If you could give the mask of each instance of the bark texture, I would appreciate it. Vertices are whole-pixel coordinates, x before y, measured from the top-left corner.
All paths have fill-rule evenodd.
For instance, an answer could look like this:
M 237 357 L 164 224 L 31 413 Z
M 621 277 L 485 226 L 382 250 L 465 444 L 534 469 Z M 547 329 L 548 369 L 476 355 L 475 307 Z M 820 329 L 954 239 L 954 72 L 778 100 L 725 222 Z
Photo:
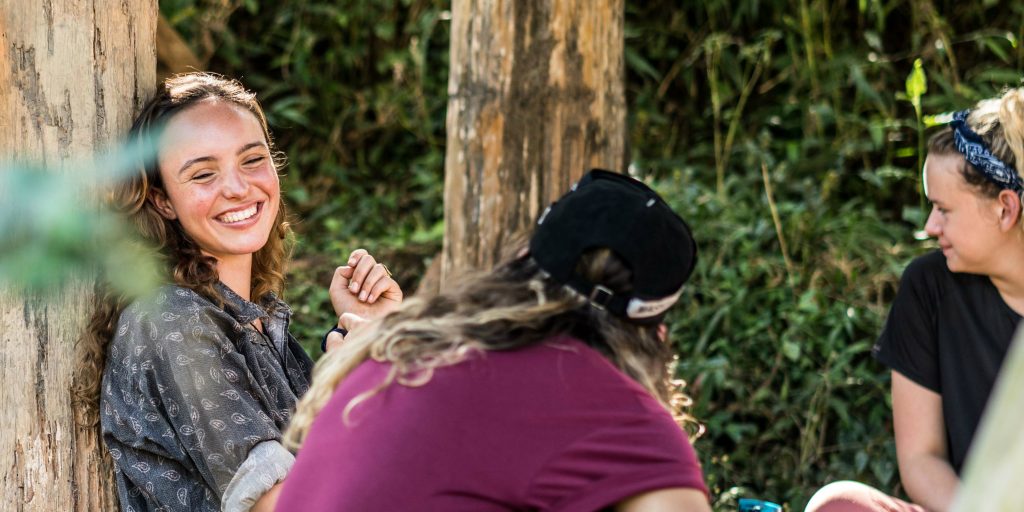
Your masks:
M 509 248 L 511 237 L 528 229 L 538 214 L 592 166 L 622 171 L 626 163 L 626 111 L 624 95 L 623 24 L 624 0 L 453 0 L 452 11 L 445 189 L 445 230 L 441 283 L 445 283 L 469 269 L 489 269 Z
M 154 88 L 156 58 L 154 44 L 158 3 L 154 0 L 0 0 L 0 159 L 32 160 L 55 170 L 71 169 L 73 160 L 88 158 L 126 133 L 134 113 Z M 27 297 L 12 290 L 0 290 L 0 409 L 5 417 L 0 434 L 3 510 L 49 511 L 54 510 L 115 510 L 117 506 L 110 466 L 93 429 L 77 427 L 70 403 L 70 385 L 75 362 L 74 345 L 90 311 L 91 286 L 83 280 L 46 297 Z M 82 201 L 90 200 L 83 190 Z

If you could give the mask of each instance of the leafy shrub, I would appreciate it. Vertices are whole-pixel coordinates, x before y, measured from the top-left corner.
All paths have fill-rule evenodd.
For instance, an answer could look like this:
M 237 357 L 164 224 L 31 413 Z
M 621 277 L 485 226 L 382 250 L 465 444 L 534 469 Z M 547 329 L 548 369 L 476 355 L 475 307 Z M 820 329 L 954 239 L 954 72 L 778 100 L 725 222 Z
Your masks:
M 823 201 L 784 201 L 776 205 L 781 222 L 776 228 L 762 180 L 727 180 L 729 191 L 744 190 L 723 201 L 712 186 L 696 184 L 686 172 L 660 180 L 661 190 L 692 225 L 700 246 L 698 270 L 688 286 L 682 304 L 670 318 L 671 333 L 680 354 L 679 376 L 688 382 L 688 393 L 694 401 L 692 412 L 707 430 L 696 443 L 710 485 L 723 504 L 738 496 L 757 496 L 779 502 L 803 503 L 818 486 L 837 478 L 857 479 L 891 489 L 896 480 L 885 371 L 868 356 L 904 262 L 915 252 L 916 244 L 892 243 L 907 234 L 901 226 L 883 220 L 869 203 L 852 201 L 838 208 Z

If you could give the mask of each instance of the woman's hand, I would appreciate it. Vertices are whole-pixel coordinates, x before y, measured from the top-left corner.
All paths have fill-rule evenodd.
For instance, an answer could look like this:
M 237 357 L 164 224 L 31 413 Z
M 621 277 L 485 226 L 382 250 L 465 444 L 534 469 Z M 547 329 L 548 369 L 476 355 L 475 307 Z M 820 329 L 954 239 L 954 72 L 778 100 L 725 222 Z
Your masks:
M 347 332 L 351 333 L 370 321 L 353 313 L 344 313 L 339 318 L 338 326 Z M 325 352 L 331 350 L 335 347 L 342 345 L 344 343 L 345 337 L 340 333 L 336 331 L 331 331 L 327 336 L 325 347 Z
M 329 290 L 331 299 L 335 312 L 339 318 L 347 312 L 369 320 L 382 317 L 397 308 L 403 299 L 403 293 L 396 281 L 392 278 L 384 265 L 379 263 L 364 249 L 357 249 L 351 253 L 346 265 L 336 268 Z

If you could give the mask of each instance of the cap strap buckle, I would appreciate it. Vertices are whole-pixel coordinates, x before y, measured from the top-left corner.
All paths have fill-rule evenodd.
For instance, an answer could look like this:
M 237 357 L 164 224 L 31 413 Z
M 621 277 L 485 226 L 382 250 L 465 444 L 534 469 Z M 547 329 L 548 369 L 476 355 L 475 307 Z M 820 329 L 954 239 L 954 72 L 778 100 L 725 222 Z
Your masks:
M 605 310 L 607 305 L 610 303 L 614 295 L 612 291 L 603 285 L 598 284 L 593 286 L 588 298 L 591 304 L 595 307 L 601 310 Z

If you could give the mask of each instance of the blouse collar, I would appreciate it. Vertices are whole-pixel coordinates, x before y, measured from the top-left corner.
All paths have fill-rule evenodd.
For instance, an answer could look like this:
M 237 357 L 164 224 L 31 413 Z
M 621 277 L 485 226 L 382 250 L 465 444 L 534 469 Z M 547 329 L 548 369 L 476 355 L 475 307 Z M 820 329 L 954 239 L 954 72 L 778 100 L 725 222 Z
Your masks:
M 271 316 L 277 319 L 286 320 L 291 316 L 291 308 L 278 298 L 273 292 L 269 292 L 259 299 L 259 304 L 245 300 L 222 282 L 218 281 L 215 287 L 224 299 L 224 309 L 235 318 L 241 324 L 251 323 L 257 319 L 268 322 Z

